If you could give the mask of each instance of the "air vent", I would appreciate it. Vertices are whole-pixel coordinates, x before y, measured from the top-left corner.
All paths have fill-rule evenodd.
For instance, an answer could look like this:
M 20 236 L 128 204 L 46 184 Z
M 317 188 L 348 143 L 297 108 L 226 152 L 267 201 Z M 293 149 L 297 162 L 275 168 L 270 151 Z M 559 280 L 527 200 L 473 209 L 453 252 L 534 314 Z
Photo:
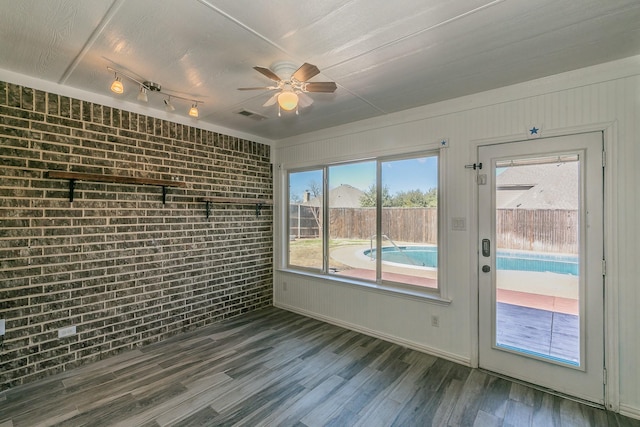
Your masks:
M 236 112 L 239 114 L 252 119 L 255 120 L 259 121 L 267 119 L 267 117 L 259 114 L 255 112 L 243 109 L 243 110 Z

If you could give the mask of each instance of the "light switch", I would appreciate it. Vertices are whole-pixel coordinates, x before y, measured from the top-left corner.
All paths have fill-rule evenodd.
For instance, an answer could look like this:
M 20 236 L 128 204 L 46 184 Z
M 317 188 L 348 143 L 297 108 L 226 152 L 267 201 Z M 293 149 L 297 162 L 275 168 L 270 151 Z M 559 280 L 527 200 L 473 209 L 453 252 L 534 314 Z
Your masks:
M 451 229 L 454 231 L 465 231 L 466 229 L 466 218 L 462 217 L 454 217 L 456 218 L 452 218 L 452 224 Z

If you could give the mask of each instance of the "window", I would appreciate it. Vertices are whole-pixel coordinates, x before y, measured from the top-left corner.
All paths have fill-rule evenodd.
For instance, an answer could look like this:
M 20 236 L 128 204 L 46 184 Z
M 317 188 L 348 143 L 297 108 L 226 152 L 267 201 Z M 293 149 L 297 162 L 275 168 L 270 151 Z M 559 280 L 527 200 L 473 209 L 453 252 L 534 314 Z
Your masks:
M 382 257 L 381 267 L 383 280 L 399 282 L 431 288 L 437 288 L 438 246 L 438 160 L 437 156 L 393 160 L 381 162 L 382 202 L 382 223 L 380 240 Z
M 439 194 L 438 151 L 421 155 L 387 158 L 325 166 L 308 170 L 288 172 L 289 219 L 288 267 L 292 269 L 311 269 L 318 273 L 344 278 L 433 290 L 438 290 L 438 245 L 439 227 L 438 202 Z
M 375 249 L 376 222 L 375 191 L 373 195 L 374 204 L 362 205 L 367 189 L 375 189 L 376 179 L 376 162 L 361 162 L 328 167 L 329 185 L 328 210 L 329 222 L 329 258 L 329 273 L 362 279 L 376 280 L 375 260 L 365 255 L 366 250 L 371 249 L 372 242 Z
M 299 267 L 305 269 L 313 269 L 322 270 L 324 257 L 323 242 L 323 191 L 324 173 L 322 169 L 288 173 L 289 191 L 289 240 L 288 265 L 292 267 Z

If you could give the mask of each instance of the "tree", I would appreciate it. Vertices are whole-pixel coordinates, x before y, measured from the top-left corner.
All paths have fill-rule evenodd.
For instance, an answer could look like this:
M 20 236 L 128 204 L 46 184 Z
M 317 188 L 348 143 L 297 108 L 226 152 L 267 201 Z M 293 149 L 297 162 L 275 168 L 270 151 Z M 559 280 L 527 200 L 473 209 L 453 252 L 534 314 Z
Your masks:
M 360 199 L 360 203 L 361 207 L 375 207 L 377 199 L 377 192 L 376 187 L 373 183 L 363 194 Z M 388 187 L 384 186 L 382 190 L 382 199 L 383 201 L 382 206 L 387 207 L 393 206 L 392 203 L 392 198 Z
M 320 206 L 310 206 L 308 207 L 312 213 L 318 227 L 318 235 L 321 236 L 322 232 L 323 224 L 321 212 L 321 203 Z M 315 180 L 309 181 L 309 190 L 308 190 L 311 194 L 313 198 L 322 198 L 322 187 Z
M 302 197 L 298 194 L 291 194 L 290 197 L 290 204 L 298 204 L 302 203 Z
M 383 207 L 437 207 L 437 188 L 432 188 L 425 192 L 418 189 L 406 191 L 400 191 L 391 197 L 388 187 L 384 186 L 382 191 Z M 361 207 L 376 207 L 376 189 L 375 185 L 371 185 L 364 193 L 361 197 L 360 201 Z
M 418 189 L 407 191 L 403 191 L 396 193 L 393 197 L 393 206 L 400 207 L 437 207 L 437 188 L 432 188 L 425 192 Z
M 318 183 L 314 180 L 313 180 L 309 182 L 309 190 L 311 194 L 314 198 L 320 197 L 322 194 L 322 188 L 319 183 Z

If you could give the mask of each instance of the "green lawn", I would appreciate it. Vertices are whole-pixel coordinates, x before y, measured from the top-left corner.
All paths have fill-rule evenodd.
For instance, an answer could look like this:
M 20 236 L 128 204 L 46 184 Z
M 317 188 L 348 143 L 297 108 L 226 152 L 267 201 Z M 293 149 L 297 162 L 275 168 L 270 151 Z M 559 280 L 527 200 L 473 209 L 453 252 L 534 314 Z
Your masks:
M 299 239 L 289 242 L 290 256 L 290 264 L 297 266 L 315 268 L 321 268 L 322 264 L 322 240 L 319 238 L 313 238 L 311 239 Z M 368 245 L 371 241 L 359 239 L 334 239 L 329 241 L 330 249 L 346 246 Z M 334 267 L 347 267 L 333 260 L 331 264 Z

